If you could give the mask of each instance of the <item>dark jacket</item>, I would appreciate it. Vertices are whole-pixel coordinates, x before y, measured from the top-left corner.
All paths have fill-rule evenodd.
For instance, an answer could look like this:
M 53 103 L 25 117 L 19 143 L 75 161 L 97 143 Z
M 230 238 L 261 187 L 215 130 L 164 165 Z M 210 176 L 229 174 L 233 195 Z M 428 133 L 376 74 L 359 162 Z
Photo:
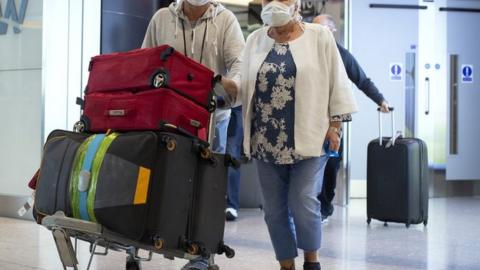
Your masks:
M 369 79 L 352 54 L 347 50 L 337 43 L 337 46 L 339 51 L 347 73 L 349 79 L 362 91 L 372 100 L 378 105 L 380 106 L 383 101 L 385 100 L 383 96 L 379 91 L 373 82 Z

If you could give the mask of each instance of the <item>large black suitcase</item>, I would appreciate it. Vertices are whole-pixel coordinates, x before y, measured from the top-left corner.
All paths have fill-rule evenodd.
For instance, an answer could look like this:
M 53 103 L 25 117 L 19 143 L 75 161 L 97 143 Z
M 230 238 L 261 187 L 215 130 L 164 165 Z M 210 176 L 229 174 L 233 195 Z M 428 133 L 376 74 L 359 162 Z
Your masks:
M 86 154 L 89 142 L 95 134 L 78 133 L 58 130 L 51 133 L 45 145 L 42 163 L 37 184 L 35 204 L 37 222 L 41 223 L 42 218 L 61 210 L 67 216 L 97 222 L 112 231 L 127 238 L 161 249 L 178 249 L 195 254 L 207 254 L 228 251 L 223 244 L 223 237 L 225 216 L 227 169 L 231 160 L 223 155 L 210 154 L 204 143 L 197 139 L 169 132 L 141 132 L 119 133 L 104 150 L 102 158 L 97 160 L 96 154 L 93 163 L 97 163 L 97 174 L 93 168 L 88 187 L 86 201 L 91 203 L 86 219 L 79 214 L 78 203 L 80 196 L 76 190 L 80 185 L 77 167 L 82 164 Z
M 421 139 L 415 138 L 403 138 L 399 133 L 393 137 L 394 121 L 393 107 L 392 109 L 392 137 L 382 137 L 381 126 L 381 116 L 379 112 L 380 134 L 379 139 L 372 140 L 368 145 L 367 168 L 367 221 L 370 225 L 371 219 L 375 219 L 386 222 L 394 222 L 405 223 L 408 228 L 412 224 L 418 224 L 423 222 L 426 225 L 428 221 L 428 157 L 426 144 Z

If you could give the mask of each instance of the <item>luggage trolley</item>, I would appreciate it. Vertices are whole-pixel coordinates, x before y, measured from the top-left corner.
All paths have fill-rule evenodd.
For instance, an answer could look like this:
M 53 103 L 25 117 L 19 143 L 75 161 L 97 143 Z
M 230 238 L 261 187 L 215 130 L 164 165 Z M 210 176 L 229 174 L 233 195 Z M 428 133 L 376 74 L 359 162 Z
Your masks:
M 123 236 L 108 229 L 100 224 L 84 220 L 67 217 L 62 211 L 58 211 L 54 215 L 44 216 L 40 224 L 51 231 L 55 242 L 60 259 L 65 270 L 71 268 L 78 270 L 77 247 L 78 240 L 82 240 L 90 243 L 90 255 L 86 269 L 89 270 L 94 256 L 104 256 L 108 255 L 109 251 L 125 251 L 127 255 L 126 262 L 126 270 L 137 270 L 141 269 L 140 263 L 143 262 L 151 261 L 154 253 L 162 255 L 164 258 L 172 260 L 176 258 L 192 260 L 202 257 L 208 257 L 208 270 L 220 270 L 219 266 L 215 264 L 214 255 L 205 249 L 195 243 L 189 244 L 185 250 L 177 249 L 169 249 L 163 248 L 163 243 L 161 239 L 154 241 L 154 245 L 148 245 L 128 239 Z M 217 254 L 225 254 L 227 258 L 234 258 L 235 251 L 221 242 Z M 213 114 L 210 119 L 208 143 L 213 142 L 214 126 L 215 126 Z M 163 128 L 175 129 L 184 135 L 190 135 L 180 128 L 167 124 Z M 141 250 L 148 251 L 148 256 L 142 258 L 139 254 Z M 238 162 L 232 161 L 235 167 L 239 166 Z M 98 252 L 99 247 L 104 249 Z M 80 133 L 81 130 L 74 130 Z
M 106 256 L 110 250 L 117 251 L 125 251 L 128 255 L 126 259 L 126 270 L 140 270 L 140 262 L 145 261 L 151 261 L 154 253 L 160 254 L 168 259 L 181 258 L 189 260 L 197 258 L 202 255 L 194 255 L 195 250 L 193 248 L 191 253 L 178 250 L 172 250 L 162 249 L 162 241 L 156 242 L 154 246 L 150 246 L 127 239 L 107 229 L 99 224 L 87 221 L 66 217 L 63 212 L 58 212 L 54 215 L 44 217 L 42 221 L 42 225 L 51 230 L 57 247 L 58 253 L 64 269 L 72 268 L 78 270 L 77 249 L 77 244 L 78 240 L 83 240 L 90 243 L 90 257 L 86 270 L 90 269 L 94 255 Z M 208 270 L 218 270 L 219 268 L 214 261 L 214 255 L 210 254 L 208 262 Z M 223 251 L 229 259 L 234 256 L 234 251 L 225 245 Z M 139 250 L 144 250 L 148 251 L 148 257 L 144 258 L 139 256 Z M 104 247 L 103 252 L 96 251 L 98 247 Z M 74 243 L 72 244 L 71 238 L 74 238 Z

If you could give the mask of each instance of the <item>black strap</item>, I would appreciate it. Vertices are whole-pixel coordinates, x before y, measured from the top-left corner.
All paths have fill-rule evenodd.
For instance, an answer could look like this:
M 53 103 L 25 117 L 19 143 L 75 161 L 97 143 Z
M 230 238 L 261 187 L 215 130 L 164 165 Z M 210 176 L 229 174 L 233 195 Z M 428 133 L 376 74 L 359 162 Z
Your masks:
M 208 25 L 208 21 L 205 22 L 205 27 L 202 43 L 202 45 L 200 59 L 200 63 L 202 63 L 203 57 L 204 48 L 206 37 Z
M 187 53 L 186 46 L 186 42 L 185 29 L 184 22 L 185 21 L 181 20 L 183 32 L 184 49 L 184 55 L 187 56 L 188 56 Z
M 202 43 L 200 59 L 200 63 L 202 63 L 203 59 L 203 55 L 205 44 L 208 27 L 208 21 L 205 21 L 205 25 L 203 38 Z M 184 55 L 188 57 L 186 46 L 186 38 L 185 29 L 184 20 L 181 20 L 183 33 L 184 49 Z

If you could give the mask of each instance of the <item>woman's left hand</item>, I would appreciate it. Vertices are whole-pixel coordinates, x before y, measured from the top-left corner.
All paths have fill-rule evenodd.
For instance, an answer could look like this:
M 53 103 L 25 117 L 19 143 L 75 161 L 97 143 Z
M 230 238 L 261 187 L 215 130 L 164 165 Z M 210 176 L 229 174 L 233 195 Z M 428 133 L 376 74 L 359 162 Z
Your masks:
M 329 142 L 329 146 L 330 150 L 338 152 L 339 151 L 341 139 L 338 133 L 331 129 L 330 128 L 327 132 L 326 136 L 326 140 L 330 141 Z

